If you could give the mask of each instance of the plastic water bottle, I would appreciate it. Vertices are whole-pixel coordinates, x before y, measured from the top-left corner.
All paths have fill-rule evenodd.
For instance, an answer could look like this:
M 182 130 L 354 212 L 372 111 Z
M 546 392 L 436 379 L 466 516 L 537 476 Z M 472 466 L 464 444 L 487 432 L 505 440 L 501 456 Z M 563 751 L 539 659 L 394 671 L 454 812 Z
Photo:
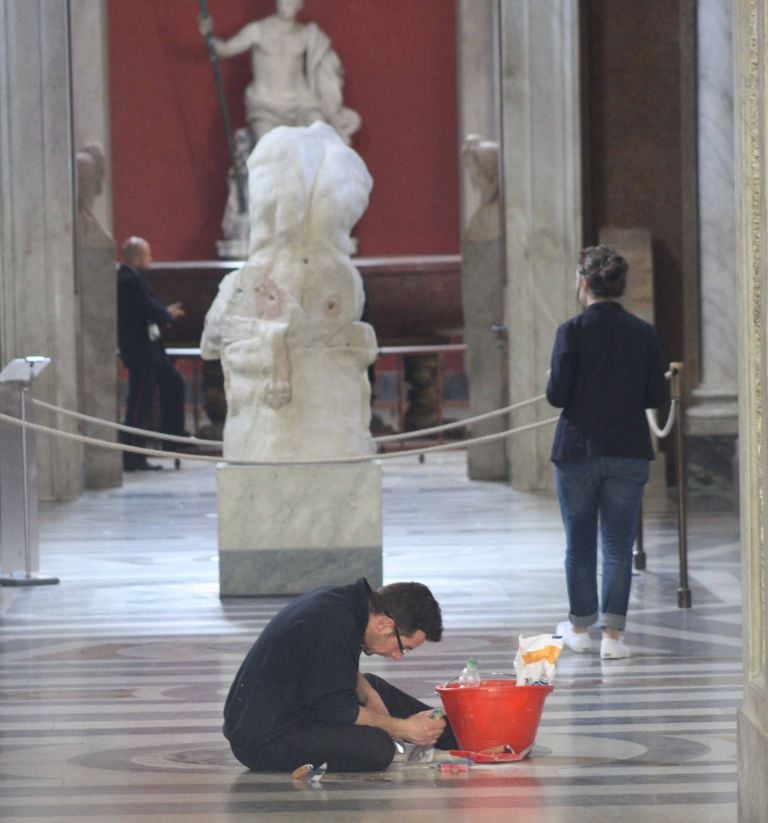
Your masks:
M 458 681 L 460 686 L 476 686 L 480 685 L 481 679 L 480 673 L 477 667 L 478 663 L 477 659 L 468 659 L 467 664 L 464 668 L 459 676 Z

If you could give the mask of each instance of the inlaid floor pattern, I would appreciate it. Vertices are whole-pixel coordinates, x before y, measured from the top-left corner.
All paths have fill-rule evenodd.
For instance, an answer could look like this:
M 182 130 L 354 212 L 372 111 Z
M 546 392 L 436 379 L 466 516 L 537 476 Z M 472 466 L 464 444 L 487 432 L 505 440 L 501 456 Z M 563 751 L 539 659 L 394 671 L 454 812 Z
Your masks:
M 223 823 L 227 821 L 518 821 L 522 823 L 723 822 L 736 820 L 736 717 L 741 685 L 738 521 L 734 514 L 692 514 L 687 528 L 693 609 L 677 609 L 677 532 L 674 502 L 662 489 L 648 494 L 644 519 L 648 570 L 635 575 L 626 640 L 636 654 L 628 660 L 601 663 L 597 655 L 562 654 L 554 692 L 547 700 L 532 757 L 526 761 L 447 775 L 427 764 L 394 763 L 387 772 L 366 775 L 328 774 L 317 787 L 292 781 L 289 774 L 249 774 L 233 759 L 220 732 L 222 702 L 237 666 L 262 627 L 284 600 L 280 598 L 219 600 L 217 578 L 215 468 L 186 462 L 181 470 L 127 475 L 122 489 L 86 493 L 76 502 L 41 506 L 40 570 L 61 577 L 59 585 L 0 589 L 0 819 L 6 823 L 72 821 L 79 823 Z M 427 644 L 402 662 L 364 657 L 362 665 L 437 706 L 434 686 L 457 675 L 468 657 L 477 657 L 482 673 L 511 672 L 518 636 L 548 632 L 566 615 L 562 527 L 553 494 L 515 492 L 506 485 L 468 481 L 463 453 L 391 460 L 384 465 L 384 581 L 420 579 L 431 587 L 442 604 L 447 631 L 441 644 Z

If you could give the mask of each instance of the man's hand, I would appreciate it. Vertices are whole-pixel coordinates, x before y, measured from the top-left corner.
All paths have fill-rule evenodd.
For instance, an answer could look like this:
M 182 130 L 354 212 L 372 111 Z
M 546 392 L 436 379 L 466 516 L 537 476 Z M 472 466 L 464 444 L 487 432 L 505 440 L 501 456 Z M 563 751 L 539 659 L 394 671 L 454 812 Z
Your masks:
M 166 307 L 173 320 L 174 320 L 180 317 L 184 317 L 186 313 L 183 308 L 181 302 L 177 302 L 171 304 Z
M 447 725 L 444 719 L 431 719 L 431 710 L 422 711 L 407 718 L 402 719 L 380 714 L 365 706 L 360 706 L 356 724 L 375 727 L 384 729 L 394 740 L 404 740 L 416 745 L 433 746 Z
M 420 746 L 429 746 L 434 745 L 447 725 L 444 719 L 433 719 L 431 716 L 432 710 L 426 710 L 409 717 L 402 721 L 404 730 L 402 736 L 407 741 Z

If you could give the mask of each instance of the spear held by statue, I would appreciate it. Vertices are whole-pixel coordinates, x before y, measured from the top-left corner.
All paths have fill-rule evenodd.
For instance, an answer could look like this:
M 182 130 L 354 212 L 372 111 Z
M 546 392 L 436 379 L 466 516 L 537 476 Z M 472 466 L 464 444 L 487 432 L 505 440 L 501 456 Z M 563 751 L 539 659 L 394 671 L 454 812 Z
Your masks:
M 223 87 L 219 63 L 213 40 L 211 18 L 207 6 L 207 0 L 198 0 L 199 10 L 199 29 L 206 42 L 213 74 L 216 91 L 227 141 L 232 171 L 235 180 L 239 212 L 243 215 L 247 210 L 245 182 L 237 161 L 235 142 Z

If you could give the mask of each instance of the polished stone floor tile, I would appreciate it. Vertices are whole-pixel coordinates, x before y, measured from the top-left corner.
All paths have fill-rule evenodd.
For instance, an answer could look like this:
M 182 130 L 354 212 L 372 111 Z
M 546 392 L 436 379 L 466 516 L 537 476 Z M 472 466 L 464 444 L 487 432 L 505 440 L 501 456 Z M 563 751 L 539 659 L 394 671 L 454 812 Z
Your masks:
M 738 521 L 735 515 L 696 512 L 687 527 L 693 609 L 677 609 L 678 557 L 675 503 L 662 489 L 648 493 L 644 516 L 648 570 L 635 574 L 626 639 L 635 655 L 615 662 L 564 652 L 559 662 L 555 689 L 546 702 L 531 758 L 450 775 L 429 764 L 394 763 L 386 772 L 366 775 L 328 774 L 316 789 L 282 774 L 248 774 L 232 757 L 220 732 L 222 701 L 243 655 L 284 598 L 218 598 L 215 479 L 213 466 L 184 462 L 181 471 L 126 475 L 123 489 L 86 493 L 76 502 L 40 506 L 40 569 L 60 576 L 60 585 L 0 590 L 0 819 L 5 823 L 72 821 L 79 823 L 226 823 L 243 820 L 387 822 L 518 821 L 536 823 L 728 823 L 736 820 L 736 714 L 741 698 L 740 602 Z M 468 481 L 463 453 L 386 461 L 384 465 L 384 580 L 417 579 L 430 585 L 443 607 L 446 628 L 443 643 L 426 645 L 402 662 L 367 657 L 362 665 L 436 706 L 441 702 L 433 687 L 456 675 L 470 656 L 479 658 L 483 673 L 512 672 L 518 636 L 548 632 L 566 615 L 562 525 L 553 495 L 514 492 L 507 485 Z

